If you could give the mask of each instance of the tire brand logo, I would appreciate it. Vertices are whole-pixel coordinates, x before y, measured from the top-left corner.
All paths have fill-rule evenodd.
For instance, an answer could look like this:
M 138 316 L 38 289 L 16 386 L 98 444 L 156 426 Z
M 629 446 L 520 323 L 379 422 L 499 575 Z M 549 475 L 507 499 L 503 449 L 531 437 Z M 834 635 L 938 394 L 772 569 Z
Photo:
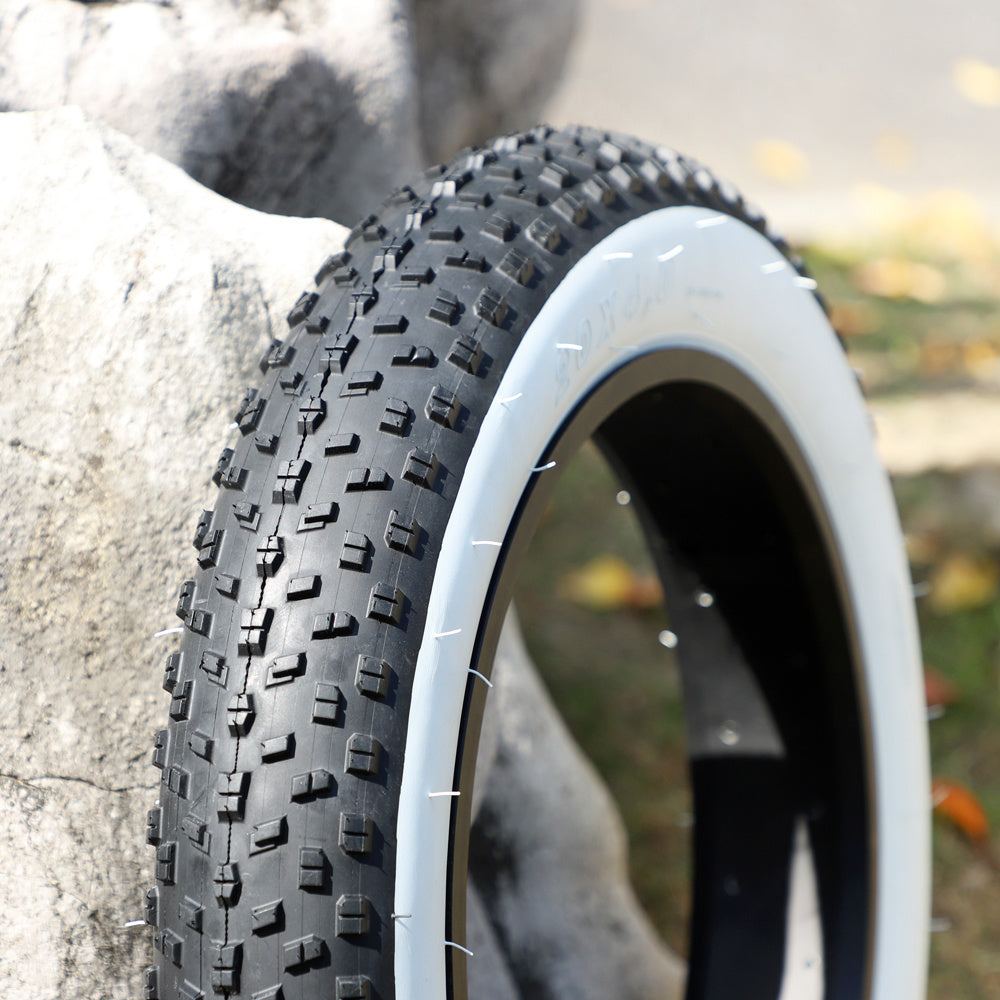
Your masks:
M 593 359 L 598 352 L 616 348 L 620 350 L 630 345 L 615 343 L 617 337 L 633 322 L 643 317 L 655 306 L 666 300 L 674 288 L 674 269 L 655 265 L 642 271 L 631 266 L 627 270 L 612 262 L 610 275 L 615 282 L 614 287 L 587 306 L 587 311 L 578 322 L 572 343 L 557 345 L 565 349 L 557 351 L 554 385 L 555 389 L 553 405 L 559 406 L 579 373 L 590 367 Z

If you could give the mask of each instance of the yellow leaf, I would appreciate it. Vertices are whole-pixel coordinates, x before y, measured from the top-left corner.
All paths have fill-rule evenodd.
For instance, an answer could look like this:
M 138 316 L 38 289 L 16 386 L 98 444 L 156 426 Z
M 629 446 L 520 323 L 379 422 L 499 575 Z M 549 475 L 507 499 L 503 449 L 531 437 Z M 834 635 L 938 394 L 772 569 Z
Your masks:
M 955 553 L 941 563 L 930 578 L 931 589 L 929 596 L 930 605 L 938 612 L 948 612 L 976 608 L 986 605 L 996 597 L 1000 580 L 1000 569 L 995 560 L 983 557 L 976 558 L 964 553 Z
M 957 190 L 941 190 L 922 198 L 913 205 L 901 227 L 900 236 L 923 257 L 936 260 L 951 259 L 970 261 L 991 259 L 994 252 L 994 243 L 986 213 L 981 203 L 965 192 Z
M 631 583 L 632 571 L 625 561 L 615 556 L 601 556 L 588 563 L 583 567 L 564 575 L 560 582 L 559 589 L 562 595 L 574 603 L 592 610 L 614 610 L 624 606 Z
M 979 201 L 963 190 L 945 189 L 917 197 L 909 197 L 878 184 L 863 183 L 855 185 L 852 192 L 854 211 L 869 234 L 869 250 L 880 246 L 883 252 L 927 261 L 979 263 L 991 263 L 995 258 L 995 240 L 987 212 Z
M 777 139 L 765 139 L 754 144 L 752 153 L 755 166 L 766 178 L 788 185 L 800 184 L 809 174 L 809 164 L 806 155 L 800 148 L 789 142 Z
M 971 376 L 984 378 L 993 374 L 997 369 L 1000 356 L 1000 345 L 986 340 L 977 340 L 968 342 L 962 345 L 962 357 L 965 368 Z
M 647 610 L 658 606 L 662 600 L 662 592 L 658 580 L 654 576 L 637 574 L 622 558 L 611 555 L 605 555 L 594 559 L 581 568 L 564 575 L 559 584 L 559 590 L 562 596 L 578 605 L 594 611 L 611 611 L 627 608 L 634 610 Z
M 894 232 L 912 212 L 912 202 L 904 195 L 887 187 L 871 182 L 862 182 L 854 185 L 852 192 L 852 199 L 856 212 L 866 224 L 878 232 Z
M 934 266 L 900 257 L 883 257 L 862 263 L 853 271 L 853 280 L 859 290 L 875 296 L 896 299 L 908 298 L 927 304 L 941 302 L 946 290 L 946 280 L 942 271 Z
M 1000 69 L 975 58 L 963 57 L 956 61 L 953 68 L 953 82 L 960 95 L 972 103 L 982 107 L 1000 107 Z

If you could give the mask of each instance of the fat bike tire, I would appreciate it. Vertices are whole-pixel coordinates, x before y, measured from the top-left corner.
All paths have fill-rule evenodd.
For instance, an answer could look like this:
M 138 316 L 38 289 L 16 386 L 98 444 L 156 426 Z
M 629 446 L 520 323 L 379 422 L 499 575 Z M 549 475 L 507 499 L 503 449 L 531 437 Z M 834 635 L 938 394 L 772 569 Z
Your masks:
M 683 681 L 696 820 L 688 998 L 914 1000 L 923 995 L 928 884 L 927 776 L 916 631 L 898 522 L 860 393 L 803 265 L 733 189 L 673 150 L 594 130 L 541 128 L 465 152 L 391 195 L 322 266 L 289 315 L 290 334 L 262 358 L 263 385 L 247 390 L 235 416 L 239 437 L 217 463 L 218 503 L 196 521 L 197 569 L 177 597 L 184 636 L 165 664 L 170 716 L 152 755 L 162 779 L 147 831 L 155 852 L 155 884 L 145 897 L 157 960 L 145 973 L 145 1000 L 196 1000 L 218 996 L 274 1000 L 465 1000 L 468 994 L 464 908 L 474 761 L 494 649 L 520 559 L 560 469 L 584 439 L 594 437 L 635 505 L 662 579 Z

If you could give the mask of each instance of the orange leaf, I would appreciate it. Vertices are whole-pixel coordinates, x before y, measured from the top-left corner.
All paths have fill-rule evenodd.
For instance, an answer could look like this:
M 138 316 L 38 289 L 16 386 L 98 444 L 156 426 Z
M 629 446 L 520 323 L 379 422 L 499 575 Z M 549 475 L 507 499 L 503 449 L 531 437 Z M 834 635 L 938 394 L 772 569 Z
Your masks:
M 872 333 L 878 326 L 879 318 L 877 313 L 868 303 L 835 303 L 830 308 L 830 323 L 843 338 L 850 338 Z
M 959 346 L 951 342 L 929 338 L 920 347 L 919 351 L 918 366 L 921 373 L 930 377 L 939 376 L 954 371 L 959 361 Z
M 958 695 L 958 688 L 953 682 L 932 667 L 924 666 L 924 683 L 926 703 L 929 706 L 946 706 L 956 702 Z
M 957 783 L 943 779 L 935 779 L 932 784 L 932 801 L 935 814 L 951 822 L 971 841 L 978 844 L 984 843 L 989 835 L 989 824 L 984 811 L 977 797 L 967 788 Z
M 663 601 L 663 591 L 659 580 L 653 573 L 643 575 L 633 575 L 627 599 L 627 606 L 634 611 L 648 611 L 659 607 Z

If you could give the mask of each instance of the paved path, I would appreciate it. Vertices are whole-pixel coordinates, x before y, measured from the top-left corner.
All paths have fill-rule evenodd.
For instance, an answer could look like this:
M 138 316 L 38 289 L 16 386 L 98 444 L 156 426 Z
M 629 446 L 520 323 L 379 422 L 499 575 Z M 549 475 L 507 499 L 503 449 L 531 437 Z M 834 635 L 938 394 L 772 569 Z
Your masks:
M 837 3 L 710 0 L 687 4 L 657 0 L 584 0 L 585 18 L 564 84 L 549 110 L 553 123 L 577 121 L 630 131 L 642 137 L 666 142 L 729 177 L 792 235 L 809 233 L 844 218 L 852 209 L 852 191 L 858 183 L 873 181 L 905 191 L 960 187 L 984 200 L 993 219 L 1000 224 L 1000 73 L 989 69 L 1000 66 L 1000 11 L 986 0 L 966 0 L 954 4 L 931 0 L 841 0 Z M 755 166 L 754 144 L 770 138 L 791 143 L 805 155 L 809 168 L 802 181 L 782 186 Z M 977 104 L 960 92 L 955 67 L 965 59 L 963 86 L 995 104 Z
M 858 187 L 872 182 L 911 195 L 958 187 L 976 197 L 1000 232 L 1000 69 L 1000 12 L 985 0 L 948 4 L 933 0 L 842 0 L 838 3 L 710 0 L 687 4 L 650 0 L 584 0 L 585 17 L 563 84 L 549 108 L 552 123 L 582 122 L 634 133 L 693 155 L 733 182 L 764 209 L 780 231 L 800 240 L 864 222 Z M 892 471 L 907 474 L 937 467 L 953 470 L 982 463 L 1000 463 L 1000 399 L 960 393 L 881 401 L 873 407 L 883 459 Z M 789 143 L 804 159 L 798 179 L 778 181 L 775 168 L 796 173 L 789 153 L 773 152 L 770 170 L 759 161 L 762 140 Z

